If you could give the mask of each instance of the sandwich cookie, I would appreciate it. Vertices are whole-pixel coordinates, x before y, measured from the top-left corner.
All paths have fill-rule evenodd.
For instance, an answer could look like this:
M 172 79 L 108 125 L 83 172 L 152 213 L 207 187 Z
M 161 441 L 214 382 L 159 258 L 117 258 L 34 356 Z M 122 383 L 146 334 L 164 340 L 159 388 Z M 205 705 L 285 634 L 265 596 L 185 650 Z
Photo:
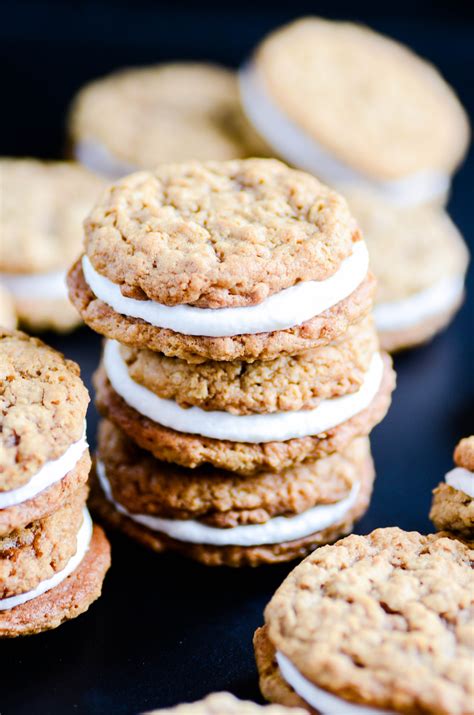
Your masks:
M 150 711 L 147 715 L 165 715 L 169 714 L 180 715 L 257 715 L 262 712 L 265 715 L 305 715 L 305 711 L 300 709 L 289 709 L 285 707 L 276 705 L 268 705 L 264 706 L 248 701 L 241 701 L 229 693 L 225 692 L 213 693 L 202 700 L 197 702 L 177 705 L 175 707 Z
M 474 682 L 472 676 L 473 645 L 472 640 L 474 601 L 473 551 L 467 544 L 440 534 L 424 536 L 395 528 L 377 529 L 367 536 L 350 536 L 333 545 L 319 548 L 290 573 L 265 610 L 265 626 L 257 631 L 254 642 L 262 692 L 268 700 L 291 706 L 298 705 L 323 715 L 367 715 L 381 713 L 422 713 L 426 715 L 464 715 L 471 712 L 474 699 Z
M 97 481 L 91 503 L 96 512 L 109 524 L 120 529 L 138 541 L 157 551 L 172 550 L 208 565 L 241 566 L 280 562 L 303 556 L 320 544 L 329 542 L 350 531 L 355 520 L 361 517 L 369 503 L 374 477 L 368 438 L 360 438 L 349 444 L 343 452 L 277 474 L 265 472 L 253 477 L 242 477 L 237 474 L 211 468 L 201 468 L 193 471 L 157 461 L 150 453 L 140 450 L 132 440 L 107 420 L 100 424 L 96 469 Z
M 85 255 L 69 271 L 69 295 L 87 324 L 97 332 L 124 343 L 192 361 L 272 359 L 280 355 L 290 355 L 330 343 L 344 333 L 350 325 L 361 320 L 371 310 L 374 282 L 368 270 L 368 251 L 344 199 L 307 174 L 292 170 L 276 160 L 252 159 L 242 161 L 197 163 L 163 166 L 154 171 L 130 175 L 110 188 L 91 212 L 85 224 Z
M 316 175 L 331 185 L 350 184 L 363 186 L 396 205 L 408 206 L 446 197 L 452 175 L 464 156 L 469 140 L 469 126 L 467 116 L 454 93 L 434 67 L 397 42 L 356 24 L 309 17 L 297 21 L 270 34 L 258 47 L 240 74 L 241 99 L 245 112 L 259 133 L 278 155 L 289 163 Z
M 16 311 L 13 299 L 9 292 L 5 288 L 0 285 L 0 328 L 13 329 L 16 327 L 17 323 Z
M 417 345 L 427 340 L 449 323 L 460 306 L 464 296 L 464 283 L 469 257 L 467 248 L 459 232 L 445 211 L 436 206 L 423 206 L 406 209 L 400 209 L 382 201 L 372 194 L 349 188 L 344 193 L 362 230 L 369 250 L 371 268 L 377 277 L 377 289 L 373 313 L 383 349 L 392 351 Z
M 181 62 L 119 71 L 86 85 L 74 100 L 69 118 L 69 134 L 75 158 L 91 170 L 115 179 L 142 168 L 153 168 L 161 163 L 191 160 L 223 160 L 267 155 L 268 149 L 249 123 L 241 109 L 237 79 L 232 71 L 219 66 L 203 63 Z
M 103 186 L 101 180 L 78 165 L 64 162 L 44 162 L 33 159 L 18 159 L 2 158 L 0 162 L 2 209 L 0 213 L 0 283 L 13 297 L 20 322 L 29 329 L 36 331 L 51 329 L 62 332 L 70 330 L 80 323 L 80 318 L 68 301 L 66 282 L 66 269 L 82 250 L 82 222 L 88 210 L 97 198 Z
M 430 518 L 437 529 L 456 533 L 465 539 L 474 540 L 474 435 L 461 440 L 454 451 L 455 468 L 448 472 L 445 477 L 445 481 L 439 484 L 433 492 L 433 497 Z

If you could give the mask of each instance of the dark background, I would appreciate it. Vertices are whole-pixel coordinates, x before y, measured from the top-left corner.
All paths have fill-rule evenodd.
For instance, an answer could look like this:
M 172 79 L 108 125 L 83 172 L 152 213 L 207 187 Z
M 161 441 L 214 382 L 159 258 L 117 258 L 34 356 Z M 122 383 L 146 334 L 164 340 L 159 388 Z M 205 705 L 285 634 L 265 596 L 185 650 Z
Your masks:
M 262 609 L 292 565 L 238 571 L 208 569 L 172 556 L 156 556 L 118 536 L 113 536 L 113 566 L 105 582 L 103 597 L 85 615 L 49 634 L 0 643 L 0 714 L 132 713 L 202 697 L 210 691 L 227 689 L 243 697 L 259 699 L 251 642 L 253 631 L 262 621 Z M 69 101 L 82 83 L 120 66 L 176 59 L 209 59 L 237 66 L 263 34 L 278 25 L 305 13 L 361 21 L 404 42 L 435 63 L 458 92 L 472 118 L 474 114 L 474 3 L 449 2 L 270 2 L 144 2 L 13 2 L 4 6 L 0 18 L 0 59 L 2 68 L 0 154 L 60 157 L 64 146 L 64 120 Z M 427 346 L 396 358 L 398 386 L 389 415 L 373 434 L 373 449 L 379 476 L 370 512 L 358 526 L 360 534 L 388 524 L 427 532 L 430 490 L 452 464 L 452 449 L 461 436 L 474 432 L 474 276 L 470 271 L 467 302 L 449 329 Z M 474 170 L 472 154 L 455 179 L 450 211 L 474 251 L 472 206 Z M 68 338 L 45 337 L 80 363 L 87 382 L 98 360 L 99 340 L 86 327 Z M 89 436 L 93 444 L 97 416 L 90 408 Z

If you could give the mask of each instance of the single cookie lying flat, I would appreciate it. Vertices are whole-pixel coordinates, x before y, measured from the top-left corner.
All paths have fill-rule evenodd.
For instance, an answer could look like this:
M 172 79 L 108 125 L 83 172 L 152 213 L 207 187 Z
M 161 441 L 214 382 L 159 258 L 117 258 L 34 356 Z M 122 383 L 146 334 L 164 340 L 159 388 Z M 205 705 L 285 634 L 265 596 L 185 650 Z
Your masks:
M 236 77 L 232 71 L 213 64 L 182 62 L 122 70 L 88 84 L 79 93 L 72 105 L 69 123 L 69 131 L 75 158 L 93 171 L 115 178 L 141 168 L 153 168 L 161 163 L 194 159 L 201 160 L 213 159 L 220 160 L 267 155 L 267 148 L 248 122 L 240 107 Z
M 383 709 L 384 713 L 421 713 L 433 715 L 464 715 L 472 710 L 474 683 L 472 678 L 474 593 L 473 552 L 468 545 L 442 534 L 424 536 L 395 528 L 377 529 L 367 536 L 351 536 L 314 552 L 288 576 L 265 610 L 265 627 L 257 632 L 255 642 L 261 689 L 267 699 L 289 705 L 301 704 L 320 712 L 358 712 L 356 705 Z
M 92 497 L 92 506 L 106 522 L 124 531 L 134 538 L 157 551 L 174 550 L 209 565 L 237 566 L 279 562 L 304 555 L 317 545 L 331 541 L 350 530 L 355 520 L 363 514 L 369 502 L 374 475 L 368 438 L 357 439 L 342 452 L 277 474 L 265 473 L 248 479 L 229 472 L 207 468 L 189 470 L 157 461 L 150 453 L 141 450 L 128 437 L 109 422 L 105 421 L 100 426 L 96 471 L 97 478 Z
M 474 540 L 474 435 L 461 440 L 454 451 L 454 460 L 456 467 L 446 474 L 444 483 L 440 483 L 433 492 L 433 499 L 430 514 L 430 518 L 438 530 L 454 532 L 469 540 Z

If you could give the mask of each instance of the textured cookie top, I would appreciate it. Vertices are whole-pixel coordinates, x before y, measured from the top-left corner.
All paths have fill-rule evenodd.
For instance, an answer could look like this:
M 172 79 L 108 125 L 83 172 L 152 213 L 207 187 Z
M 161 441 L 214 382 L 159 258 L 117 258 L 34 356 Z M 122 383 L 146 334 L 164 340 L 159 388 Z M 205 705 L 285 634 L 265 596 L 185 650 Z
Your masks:
M 454 451 L 454 460 L 457 466 L 464 468 L 470 471 L 474 471 L 474 436 L 470 436 L 461 440 Z
M 368 536 L 350 536 L 331 546 L 318 549 L 288 576 L 267 607 L 265 615 L 270 640 L 296 667 L 311 682 L 348 700 L 397 711 L 460 715 L 471 711 L 474 694 L 474 682 L 472 678 L 474 594 L 473 552 L 467 544 L 448 538 L 442 534 L 423 536 L 415 532 L 408 533 L 396 528 L 377 529 Z
M 300 20 L 272 33 L 258 48 L 255 57 L 258 72 L 269 95 L 291 120 L 342 161 L 377 179 L 387 180 L 400 178 L 422 170 L 452 171 L 465 153 L 469 135 L 467 116 L 453 92 L 434 68 L 403 46 L 364 27 L 348 23 L 328 21 L 314 17 Z
M 249 363 L 238 361 L 209 361 L 194 365 L 178 358 L 169 358 L 160 353 L 124 346 L 120 348 L 131 378 L 162 398 L 174 400 L 183 407 L 197 406 L 206 410 L 223 410 L 236 414 L 268 413 L 315 408 L 323 400 L 355 392 L 361 387 L 372 358 L 379 346 L 372 319 L 368 317 L 361 322 L 350 327 L 343 337 L 328 345 L 293 356 L 282 356 L 271 361 Z
M 4 289 L 0 284 L 0 327 L 9 329 L 13 329 L 16 327 L 17 321 L 13 299 L 6 289 Z
M 89 140 L 105 146 L 113 156 L 138 168 L 151 168 L 161 163 L 194 159 L 203 160 L 210 159 L 223 160 L 265 155 L 266 148 L 249 125 L 240 107 L 236 77 L 232 71 L 215 65 L 184 62 L 123 70 L 97 80 L 82 89 L 73 103 L 70 120 L 70 133 L 74 141 Z
M 360 226 L 369 249 L 371 269 L 378 279 L 376 302 L 381 303 L 403 299 L 431 287 L 445 277 L 462 276 L 466 271 L 469 257 L 467 248 L 458 230 L 444 210 L 436 206 L 422 206 L 410 208 L 398 208 L 383 201 L 368 192 L 347 187 L 341 189 Z
M 335 272 L 344 258 L 351 254 L 354 240 L 359 238 L 358 231 L 344 199 L 309 175 L 289 168 L 276 160 L 251 159 L 226 162 L 187 163 L 163 166 L 154 171 L 133 174 L 109 188 L 86 220 L 86 251 L 96 270 L 120 286 L 125 297 L 148 298 L 167 305 L 188 304 L 205 308 L 248 306 L 262 302 L 267 296 L 304 280 L 323 280 Z
M 116 500 L 133 513 L 146 513 L 166 518 L 183 519 L 197 519 L 209 525 L 221 528 L 228 528 L 240 525 L 264 523 L 275 516 L 299 514 L 318 504 L 331 504 L 347 497 L 354 483 L 359 480 L 370 461 L 370 447 L 368 438 L 357 439 L 341 452 L 276 474 L 269 472 L 250 477 L 244 477 L 217 468 L 203 467 L 193 470 L 158 461 L 149 453 L 138 448 L 135 443 L 109 421 L 102 420 L 99 430 L 99 458 L 103 463 Z
M 32 273 L 53 271 L 66 268 L 80 254 L 83 240 L 82 221 L 97 199 L 104 185 L 102 180 L 77 164 L 65 162 L 46 162 L 33 159 L 21 159 L 1 158 L 0 163 L 0 193 L 2 200 L 0 215 L 0 271 L 16 273 Z
M 87 390 L 81 380 L 79 367 L 39 340 L 18 332 L 0 330 L 0 491 L 15 488 L 27 482 L 47 461 L 54 460 L 64 454 L 70 445 L 80 439 L 84 430 L 84 423 L 89 397 Z
M 258 705 L 252 702 L 239 700 L 229 693 L 213 693 L 201 701 L 189 704 L 182 704 L 172 708 L 151 711 L 148 715 L 168 714 L 179 715 L 250 715 L 263 712 L 267 715 L 304 715 L 306 711 L 296 708 L 288 708 L 277 705 L 268 705 L 264 706 Z

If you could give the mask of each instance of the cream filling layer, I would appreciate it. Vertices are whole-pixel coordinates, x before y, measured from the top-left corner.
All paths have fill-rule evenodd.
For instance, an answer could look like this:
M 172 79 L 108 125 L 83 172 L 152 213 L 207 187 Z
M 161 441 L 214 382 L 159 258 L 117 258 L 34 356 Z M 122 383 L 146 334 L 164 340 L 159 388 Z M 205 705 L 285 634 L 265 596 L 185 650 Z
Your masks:
M 44 273 L 26 274 L 0 273 L 0 284 L 4 285 L 15 298 L 20 299 L 67 299 L 68 295 L 66 281 L 66 274 L 64 270 Z
M 464 289 L 464 276 L 450 276 L 441 279 L 436 284 L 405 299 L 379 304 L 374 307 L 373 314 L 378 332 L 388 332 L 410 328 L 422 323 L 426 320 L 453 309 L 461 300 Z
M 83 522 L 77 534 L 77 543 L 76 552 L 70 559 L 64 568 L 45 581 L 40 582 L 36 588 L 30 591 L 17 595 L 2 599 L 0 599 L 0 611 L 8 610 L 25 603 L 41 595 L 57 586 L 76 570 L 83 559 L 89 547 L 92 535 L 93 527 L 91 517 L 86 507 L 83 511 Z
M 276 658 L 280 672 L 283 678 L 304 701 L 322 715 L 395 715 L 394 711 L 369 707 L 355 703 L 349 702 L 327 691 L 316 686 L 303 676 L 285 655 L 277 650 Z
M 112 179 L 118 179 L 125 175 L 138 171 L 139 167 L 127 163 L 113 156 L 106 146 L 96 140 L 90 139 L 83 139 L 76 143 L 74 150 L 75 159 L 84 166 L 94 172 L 103 175 Z
M 348 496 L 339 502 L 316 506 L 300 514 L 290 517 L 275 517 L 264 523 L 225 528 L 212 527 L 195 520 L 175 520 L 147 515 L 130 513 L 118 502 L 113 497 L 111 486 L 107 478 L 104 464 L 97 460 L 97 474 L 105 496 L 114 506 L 117 511 L 136 522 L 154 531 L 163 533 L 176 540 L 189 543 L 219 546 L 251 546 L 277 544 L 296 540 L 321 531 L 341 521 L 355 503 L 360 489 L 360 483 L 354 484 Z
M 474 499 L 474 473 L 462 467 L 457 467 L 449 471 L 445 476 L 445 481 L 449 486 L 462 492 L 468 496 Z
M 127 366 L 120 353 L 120 343 L 108 339 L 104 348 L 104 369 L 115 392 L 130 406 L 149 419 L 176 431 L 217 439 L 238 442 L 257 443 L 288 440 L 322 433 L 344 422 L 363 410 L 371 403 L 378 391 L 383 377 L 384 365 L 380 354 L 376 353 L 373 357 L 363 383 L 357 392 L 339 397 L 324 400 L 314 409 L 265 414 L 236 415 L 223 411 L 207 411 L 195 406 L 186 409 L 179 406 L 175 401 L 161 398 L 151 391 L 133 380 L 128 373 Z
M 86 436 L 85 429 L 83 435 L 77 442 L 72 444 L 60 458 L 46 462 L 42 467 L 25 485 L 9 491 L 0 492 L 0 509 L 5 509 L 22 503 L 33 498 L 48 487 L 57 482 L 63 479 L 66 474 L 73 469 L 88 447 Z
M 402 179 L 389 181 L 373 180 L 357 171 L 335 157 L 294 122 L 274 103 L 266 89 L 263 81 L 252 62 L 242 68 L 239 74 L 240 91 L 245 112 L 257 130 L 275 150 L 278 155 L 293 165 L 316 175 L 331 184 L 341 185 L 354 184 L 366 186 L 369 190 L 377 192 L 387 200 L 398 205 L 407 206 L 430 201 L 447 193 L 450 185 L 450 178 L 444 173 L 433 171 L 421 171 Z
M 268 297 L 261 303 L 254 306 L 230 308 L 210 309 L 186 305 L 168 306 L 149 300 L 137 300 L 123 296 L 118 285 L 96 271 L 85 254 L 82 260 L 82 266 L 86 282 L 96 296 L 118 313 L 143 320 L 152 325 L 188 335 L 221 337 L 268 332 L 290 328 L 299 325 L 330 308 L 349 296 L 366 279 L 369 263 L 368 249 L 362 240 L 354 244 L 352 254 L 342 262 L 336 273 L 326 280 L 302 282 Z

